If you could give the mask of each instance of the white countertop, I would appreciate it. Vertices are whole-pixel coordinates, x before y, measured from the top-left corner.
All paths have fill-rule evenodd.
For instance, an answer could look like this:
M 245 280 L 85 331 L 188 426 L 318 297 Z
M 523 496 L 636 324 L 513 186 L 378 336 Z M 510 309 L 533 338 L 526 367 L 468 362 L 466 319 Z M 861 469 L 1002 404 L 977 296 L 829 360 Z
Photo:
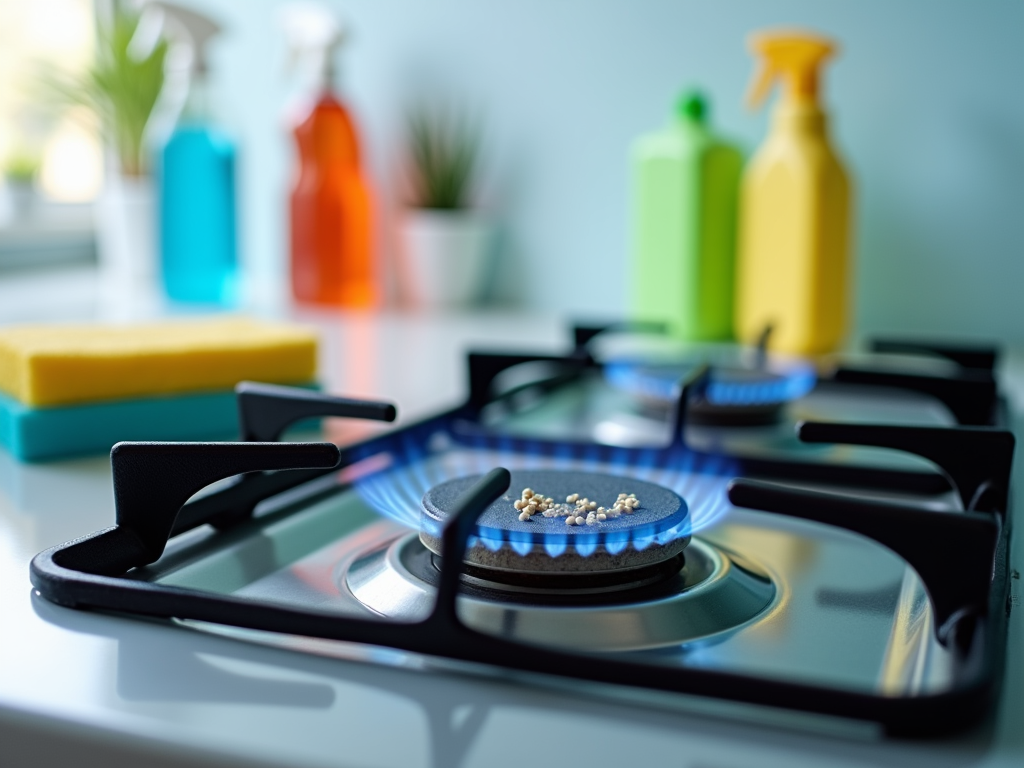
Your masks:
M 28 561 L 40 550 L 113 523 L 110 466 L 105 456 L 29 466 L 0 451 L 0 765 L 82 765 L 468 766 L 581 765 L 593 766 L 653 765 L 719 768 L 838 765 L 1021 766 L 1024 756 L 1024 610 L 1011 615 L 1007 678 L 993 731 L 942 743 L 904 743 L 842 740 L 720 720 L 708 714 L 685 714 L 475 676 L 413 671 L 312 656 L 239 642 L 158 623 L 58 608 L 34 596 L 28 580 Z M 563 350 L 569 341 L 563 317 L 537 313 L 483 312 L 445 315 L 307 313 L 299 317 L 322 328 L 325 345 L 322 370 L 332 392 L 395 400 L 404 420 L 457 403 L 463 394 L 464 350 L 469 346 Z M 73 280 L 60 289 L 81 302 L 48 310 L 25 300 L 4 304 L 5 279 L 0 280 L 0 320 L 99 317 L 96 302 L 75 292 Z M 1006 381 L 1015 396 L 1024 392 L 1024 366 L 1013 356 Z M 1012 563 L 1024 571 L 1024 549 L 1018 534 Z M 1013 513 L 1021 519 L 1020 493 Z

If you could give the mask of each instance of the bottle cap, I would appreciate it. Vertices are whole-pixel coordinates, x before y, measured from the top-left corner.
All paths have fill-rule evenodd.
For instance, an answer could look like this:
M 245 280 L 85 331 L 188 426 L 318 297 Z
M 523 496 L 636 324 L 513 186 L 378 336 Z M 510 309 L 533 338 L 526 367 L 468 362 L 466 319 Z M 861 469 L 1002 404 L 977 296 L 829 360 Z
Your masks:
M 702 124 L 706 122 L 707 112 L 707 102 L 703 95 L 698 91 L 687 91 L 682 94 L 677 101 L 676 110 L 679 117 L 690 121 Z

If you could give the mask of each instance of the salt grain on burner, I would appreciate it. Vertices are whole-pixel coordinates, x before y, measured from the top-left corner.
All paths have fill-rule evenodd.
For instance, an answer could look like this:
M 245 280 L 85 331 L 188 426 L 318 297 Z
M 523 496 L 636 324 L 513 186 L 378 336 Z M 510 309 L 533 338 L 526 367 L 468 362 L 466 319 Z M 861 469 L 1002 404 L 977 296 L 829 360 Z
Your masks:
M 521 499 L 513 502 L 514 509 L 521 512 L 518 516 L 520 521 L 529 521 L 538 511 L 548 518 L 566 516 L 566 525 L 592 525 L 619 517 L 623 513 L 631 515 L 641 504 L 634 494 L 620 493 L 611 508 L 600 507 L 596 502 L 577 493 L 568 495 L 564 504 L 554 502 L 553 498 L 544 496 L 528 488 L 523 490 Z M 575 509 L 569 505 L 574 504 Z

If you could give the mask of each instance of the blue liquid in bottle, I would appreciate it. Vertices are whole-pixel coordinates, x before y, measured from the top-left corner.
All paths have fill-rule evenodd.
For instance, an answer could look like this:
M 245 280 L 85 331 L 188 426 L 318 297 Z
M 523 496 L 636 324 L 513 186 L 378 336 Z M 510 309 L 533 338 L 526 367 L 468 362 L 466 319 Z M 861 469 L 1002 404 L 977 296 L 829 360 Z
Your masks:
M 162 150 L 160 168 L 160 241 L 163 284 L 168 297 L 176 301 L 233 304 L 237 299 L 236 209 L 235 192 L 235 147 L 223 132 L 201 125 L 184 124 L 177 127 Z

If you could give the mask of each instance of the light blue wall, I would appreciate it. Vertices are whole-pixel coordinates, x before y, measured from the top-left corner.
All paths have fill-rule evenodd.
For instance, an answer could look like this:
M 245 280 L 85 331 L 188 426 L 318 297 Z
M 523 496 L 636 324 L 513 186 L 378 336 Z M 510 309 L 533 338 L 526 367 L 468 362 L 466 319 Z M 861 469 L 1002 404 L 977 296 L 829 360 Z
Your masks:
M 668 0 L 355 0 L 331 3 L 350 18 L 355 33 L 342 65 L 345 93 L 358 114 L 383 202 L 392 198 L 403 110 L 417 99 L 442 99 L 477 107 L 484 116 L 489 140 L 485 197 L 505 232 L 495 293 L 504 301 L 523 301 L 539 309 L 612 316 L 624 311 L 628 222 L 628 146 L 633 137 L 662 124 L 681 85 L 699 84 L 711 94 L 716 124 L 752 149 L 765 131 L 765 114 L 747 114 L 741 100 L 752 66 L 743 41 L 750 29 L 779 24 L 803 25 L 838 37 L 844 50 L 826 75 L 827 102 L 833 109 L 836 141 L 855 176 L 857 187 L 857 325 L 860 332 L 900 330 L 1024 340 L 1024 4 L 1019 0 L 786 0 Z M 214 0 L 198 4 L 232 27 L 214 53 L 223 113 L 242 140 L 244 251 L 251 273 L 264 283 L 281 283 L 286 267 L 284 204 L 291 150 L 281 114 L 287 93 L 284 45 L 276 27 L 279 4 L 270 0 Z M 385 211 L 381 230 L 390 231 L 390 215 Z

